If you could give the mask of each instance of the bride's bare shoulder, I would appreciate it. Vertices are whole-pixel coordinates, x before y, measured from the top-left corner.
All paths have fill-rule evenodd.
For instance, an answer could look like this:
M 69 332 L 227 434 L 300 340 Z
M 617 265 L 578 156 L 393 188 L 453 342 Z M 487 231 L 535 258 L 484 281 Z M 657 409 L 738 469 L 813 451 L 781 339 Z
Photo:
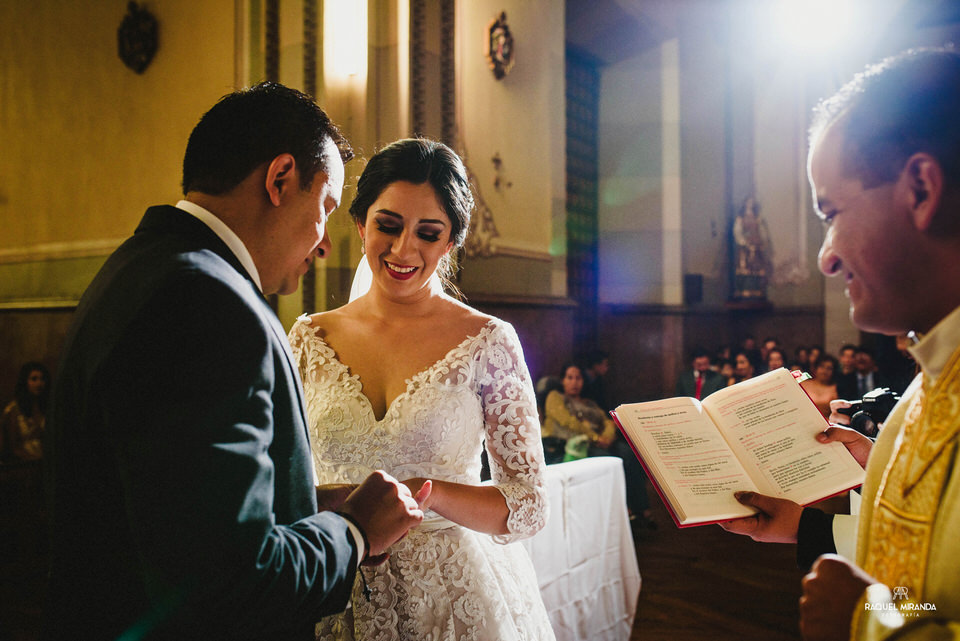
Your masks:
M 325 337 L 332 333 L 336 333 L 339 328 L 343 326 L 350 313 L 344 309 L 348 306 L 344 306 L 332 310 L 311 314 L 304 317 L 305 321 L 314 332 L 321 337 Z
M 448 302 L 447 314 L 452 321 L 464 329 L 466 335 L 471 335 L 476 333 L 492 322 L 499 321 L 496 317 L 486 314 L 460 301 L 450 298 Z

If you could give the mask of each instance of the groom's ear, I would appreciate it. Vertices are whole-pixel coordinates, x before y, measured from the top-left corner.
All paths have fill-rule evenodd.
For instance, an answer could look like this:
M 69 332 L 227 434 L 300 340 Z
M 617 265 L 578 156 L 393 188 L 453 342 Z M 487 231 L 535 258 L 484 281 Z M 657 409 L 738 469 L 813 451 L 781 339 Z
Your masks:
M 289 153 L 277 155 L 268 165 L 264 185 L 269 201 L 275 206 L 280 206 L 282 199 L 291 189 L 299 187 L 295 158 Z

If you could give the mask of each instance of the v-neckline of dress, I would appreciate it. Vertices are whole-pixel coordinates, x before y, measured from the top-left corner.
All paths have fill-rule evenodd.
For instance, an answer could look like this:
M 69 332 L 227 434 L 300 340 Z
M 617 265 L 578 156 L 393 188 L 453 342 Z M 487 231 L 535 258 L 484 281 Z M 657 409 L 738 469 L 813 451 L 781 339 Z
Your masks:
M 321 345 L 326 350 L 329 361 L 339 366 L 342 374 L 354 381 L 357 386 L 356 392 L 363 402 L 366 410 L 372 418 L 375 424 L 379 424 L 385 421 L 401 398 L 408 396 L 414 383 L 428 374 L 439 365 L 449 360 L 452 355 L 491 331 L 494 325 L 494 320 L 485 322 L 478 332 L 467 336 L 457 344 L 449 349 L 442 357 L 408 377 L 404 381 L 404 390 L 386 404 L 386 408 L 382 417 L 377 418 L 372 403 L 364 390 L 364 384 L 359 375 L 354 373 L 348 364 L 341 361 L 337 353 L 315 329 L 309 332 Z

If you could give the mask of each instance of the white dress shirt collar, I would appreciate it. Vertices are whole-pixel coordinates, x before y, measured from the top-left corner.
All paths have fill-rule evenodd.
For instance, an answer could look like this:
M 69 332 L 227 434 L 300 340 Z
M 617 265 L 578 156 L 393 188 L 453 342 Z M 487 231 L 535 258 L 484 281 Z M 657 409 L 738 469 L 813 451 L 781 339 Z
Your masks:
M 215 215 L 204 208 L 187 200 L 180 200 L 176 205 L 176 207 L 192 215 L 211 229 L 228 247 L 248 273 L 258 288 L 262 293 L 262 286 L 258 271 L 250 253 L 242 241 L 232 229 Z
M 958 307 L 936 324 L 916 345 L 912 346 L 909 350 L 923 370 L 924 376 L 931 380 L 935 380 L 942 372 L 951 356 L 960 346 L 960 307 Z

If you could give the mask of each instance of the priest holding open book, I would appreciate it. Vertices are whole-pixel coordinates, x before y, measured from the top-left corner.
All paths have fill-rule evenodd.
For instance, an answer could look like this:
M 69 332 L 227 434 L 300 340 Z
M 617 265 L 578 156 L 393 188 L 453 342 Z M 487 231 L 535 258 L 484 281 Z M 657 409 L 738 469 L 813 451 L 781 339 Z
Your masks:
M 893 335 L 911 330 L 920 339 L 910 350 L 922 369 L 888 417 L 874 445 L 851 430 L 833 426 L 817 438 L 823 443 L 841 441 L 867 466 L 852 558 L 828 554 L 819 558 L 803 581 L 804 594 L 800 601 L 801 631 L 805 639 L 909 640 L 960 639 L 960 476 L 956 469 L 960 428 L 960 117 L 960 54 L 952 50 L 913 50 L 869 68 L 818 107 L 812 131 L 808 171 L 817 211 L 827 228 L 820 254 L 821 271 L 844 277 L 853 323 L 861 329 Z M 802 548 L 812 536 L 832 547 L 828 518 L 789 500 L 752 492 L 739 496 L 742 503 L 760 511 L 756 515 L 724 523 L 725 529 L 765 541 L 798 541 Z
M 734 492 L 751 491 L 791 500 L 803 506 L 861 485 L 864 469 L 841 443 L 821 444 L 815 438 L 829 426 L 791 372 L 781 368 L 713 393 L 701 402 L 691 396 L 618 406 L 613 415 L 679 527 L 707 524 L 752 515 L 757 511 L 736 501 Z

